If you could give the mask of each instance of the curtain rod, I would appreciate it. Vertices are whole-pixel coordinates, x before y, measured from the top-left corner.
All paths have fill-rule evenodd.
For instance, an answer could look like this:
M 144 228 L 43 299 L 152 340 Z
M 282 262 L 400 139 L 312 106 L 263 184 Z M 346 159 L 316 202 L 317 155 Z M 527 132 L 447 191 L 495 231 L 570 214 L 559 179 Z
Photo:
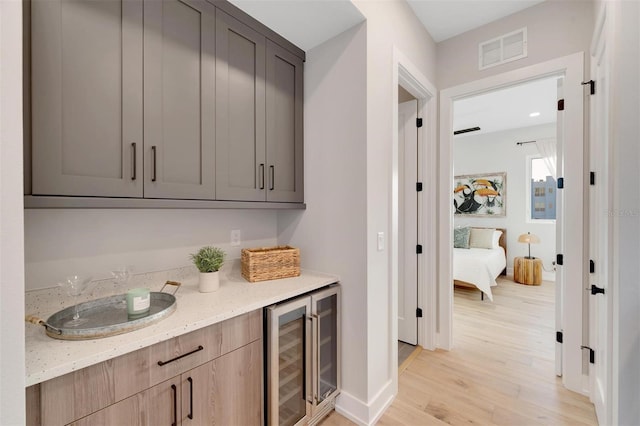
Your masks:
M 516 142 L 516 145 L 518 145 L 522 146 L 523 144 L 536 143 L 536 141 L 534 140 L 530 140 L 532 141 L 528 141 Z

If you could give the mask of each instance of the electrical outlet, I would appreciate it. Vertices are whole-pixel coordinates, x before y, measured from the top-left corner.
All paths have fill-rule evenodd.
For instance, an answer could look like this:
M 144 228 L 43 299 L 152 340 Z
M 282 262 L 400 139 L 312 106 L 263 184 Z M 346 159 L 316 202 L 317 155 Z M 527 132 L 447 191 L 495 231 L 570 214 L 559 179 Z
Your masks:
M 235 229 L 237 230 L 231 230 L 230 242 L 231 246 L 240 246 L 241 242 L 241 230 Z

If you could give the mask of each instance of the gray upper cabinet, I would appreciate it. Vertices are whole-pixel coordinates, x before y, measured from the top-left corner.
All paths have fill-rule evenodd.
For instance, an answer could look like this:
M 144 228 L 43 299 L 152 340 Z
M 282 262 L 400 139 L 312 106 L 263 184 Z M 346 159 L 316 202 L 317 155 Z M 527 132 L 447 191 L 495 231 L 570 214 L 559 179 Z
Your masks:
M 216 158 L 216 195 L 219 200 L 265 201 L 265 59 L 266 41 L 265 37 L 224 12 L 217 10 L 216 58 Z
M 31 0 L 31 105 L 31 142 L 26 131 L 26 154 L 31 153 L 31 195 L 24 200 L 27 207 L 227 207 L 263 207 L 288 208 L 303 206 L 303 52 L 226 1 L 216 0 Z
M 139 53 L 142 49 L 142 29 L 143 7 L 141 1 L 96 0 L 92 1 L 66 0 L 49 0 L 32 2 L 32 151 L 33 195 L 73 195 L 117 197 L 142 197 L 142 59 Z
M 215 199 L 215 7 L 203 0 L 149 0 L 144 2 L 144 147 L 145 169 L 144 196 L 148 198 L 201 199 Z
M 266 139 L 268 174 L 266 200 L 276 202 L 304 202 L 303 185 L 303 61 L 299 58 L 268 39 L 267 47 L 266 78 L 267 82 L 266 97 Z

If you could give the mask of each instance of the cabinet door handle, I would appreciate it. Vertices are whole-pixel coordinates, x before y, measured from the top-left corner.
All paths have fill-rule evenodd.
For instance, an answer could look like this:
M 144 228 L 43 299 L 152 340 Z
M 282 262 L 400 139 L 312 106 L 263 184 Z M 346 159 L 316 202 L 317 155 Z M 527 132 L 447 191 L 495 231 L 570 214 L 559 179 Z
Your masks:
M 187 377 L 187 382 L 189 382 L 189 414 L 186 416 L 190 418 L 189 419 L 193 420 L 193 380 L 191 377 Z
M 136 180 L 137 162 L 137 144 L 135 143 L 131 143 L 132 151 L 132 173 L 131 180 Z
M 152 152 L 152 176 L 151 181 L 154 182 L 156 181 L 156 156 L 157 158 L 156 151 L 156 146 L 152 146 L 151 148 Z
M 260 165 L 260 170 L 259 174 L 260 182 L 259 189 L 263 190 L 265 187 L 265 165 L 266 164 L 262 163 Z
M 174 414 L 173 419 L 172 426 L 177 426 L 177 387 L 173 384 L 172 383 L 171 388 L 173 391 L 173 410 Z
M 274 165 L 271 165 L 270 168 L 270 185 L 269 189 L 272 190 L 274 190 L 275 182 L 275 169 Z
M 167 361 L 163 361 L 161 360 L 156 363 L 160 366 L 163 366 L 170 363 L 178 360 L 185 357 L 200 351 L 204 349 L 205 348 L 201 345 L 200 344 L 197 348 L 187 353 L 178 356 Z

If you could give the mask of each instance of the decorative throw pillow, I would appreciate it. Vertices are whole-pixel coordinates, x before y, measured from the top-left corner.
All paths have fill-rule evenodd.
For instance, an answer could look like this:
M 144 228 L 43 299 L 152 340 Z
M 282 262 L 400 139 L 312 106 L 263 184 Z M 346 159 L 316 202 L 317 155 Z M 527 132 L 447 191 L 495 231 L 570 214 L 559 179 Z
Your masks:
M 493 246 L 493 236 L 496 229 L 490 228 L 471 228 L 470 232 L 469 243 L 470 248 L 480 248 L 491 249 Z
M 494 249 L 498 248 L 501 246 L 499 244 L 500 238 L 503 232 L 498 230 L 495 230 L 493 234 L 492 247 Z
M 454 228 L 454 248 L 460 248 L 469 249 L 470 233 L 470 227 L 463 227 L 461 228 Z

